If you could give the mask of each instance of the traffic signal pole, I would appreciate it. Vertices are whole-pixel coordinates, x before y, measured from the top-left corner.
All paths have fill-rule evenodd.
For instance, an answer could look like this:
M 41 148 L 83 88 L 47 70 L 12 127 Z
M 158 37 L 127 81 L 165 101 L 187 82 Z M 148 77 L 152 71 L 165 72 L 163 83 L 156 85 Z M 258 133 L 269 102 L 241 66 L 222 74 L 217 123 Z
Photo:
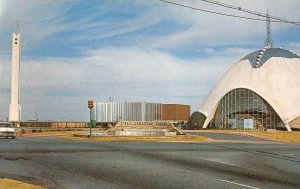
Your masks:
M 89 138 L 93 137 L 92 136 L 92 114 L 93 104 L 94 106 L 93 100 L 89 100 L 88 103 L 88 107 L 90 110 L 90 129 Z
M 92 107 L 90 110 L 90 131 L 89 138 L 92 138 Z

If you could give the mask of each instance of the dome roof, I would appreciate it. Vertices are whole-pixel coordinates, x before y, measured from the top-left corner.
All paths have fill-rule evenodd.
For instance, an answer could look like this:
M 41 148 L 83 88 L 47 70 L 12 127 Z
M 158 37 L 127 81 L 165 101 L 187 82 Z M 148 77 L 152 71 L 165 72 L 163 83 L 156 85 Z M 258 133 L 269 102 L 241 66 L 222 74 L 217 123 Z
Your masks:
M 232 90 L 239 88 L 245 88 L 253 91 L 267 101 L 270 106 L 274 109 L 281 119 L 283 123 L 287 125 L 291 121 L 300 115 L 300 79 L 299 75 L 300 71 L 300 57 L 288 50 L 277 48 L 266 48 L 252 52 L 238 61 L 229 68 L 220 79 L 203 102 L 199 111 L 204 114 L 207 118 L 203 126 L 205 128 L 214 116 L 217 107 L 222 97 Z
M 271 58 L 273 57 L 292 58 L 300 58 L 300 57 L 289 50 L 278 48 L 264 47 L 263 49 L 252 52 L 241 59 L 239 60 L 249 60 L 253 68 L 259 68 Z

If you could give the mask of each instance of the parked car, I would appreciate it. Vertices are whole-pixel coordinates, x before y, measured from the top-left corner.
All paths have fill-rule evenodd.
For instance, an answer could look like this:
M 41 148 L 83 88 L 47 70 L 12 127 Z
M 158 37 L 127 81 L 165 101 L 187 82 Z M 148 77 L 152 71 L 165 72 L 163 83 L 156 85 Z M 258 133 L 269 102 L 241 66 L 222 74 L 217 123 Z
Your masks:
M 5 137 L 6 138 L 10 138 L 14 139 L 16 136 L 16 129 L 12 127 L 11 123 L 7 122 L 0 122 L 0 136 L 1 138 Z

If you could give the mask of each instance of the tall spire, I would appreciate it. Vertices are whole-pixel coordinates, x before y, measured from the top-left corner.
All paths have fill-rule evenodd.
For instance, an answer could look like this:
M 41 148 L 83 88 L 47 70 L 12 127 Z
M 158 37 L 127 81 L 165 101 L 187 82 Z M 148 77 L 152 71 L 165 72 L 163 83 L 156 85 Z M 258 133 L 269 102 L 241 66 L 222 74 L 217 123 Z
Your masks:
M 273 43 L 271 37 L 271 20 L 267 9 L 266 21 L 267 33 L 267 38 L 265 42 L 265 46 L 268 47 L 272 47 L 273 45 Z
M 17 125 L 19 124 L 21 117 L 20 93 L 20 54 L 21 56 L 20 48 L 21 36 L 19 32 L 12 34 L 12 56 L 11 85 L 11 99 L 9 107 L 9 121 L 12 122 Z M 17 31 L 18 29 L 18 23 L 17 25 Z
M 19 24 L 17 19 L 16 22 L 16 33 L 19 33 Z

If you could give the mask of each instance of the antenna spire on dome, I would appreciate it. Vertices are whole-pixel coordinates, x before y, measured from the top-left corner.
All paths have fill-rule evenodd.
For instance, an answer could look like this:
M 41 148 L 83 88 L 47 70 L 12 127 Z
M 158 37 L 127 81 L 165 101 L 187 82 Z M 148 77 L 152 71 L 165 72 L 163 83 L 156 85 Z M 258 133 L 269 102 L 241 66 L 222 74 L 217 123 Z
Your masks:
M 14 21 L 16 22 L 16 31 L 14 32 L 19 33 L 19 24 L 18 20 Z
M 267 38 L 265 42 L 265 46 L 268 47 L 272 47 L 273 45 L 273 43 L 271 37 L 271 20 L 269 15 L 269 11 L 267 10 L 266 18 L 267 34 Z

